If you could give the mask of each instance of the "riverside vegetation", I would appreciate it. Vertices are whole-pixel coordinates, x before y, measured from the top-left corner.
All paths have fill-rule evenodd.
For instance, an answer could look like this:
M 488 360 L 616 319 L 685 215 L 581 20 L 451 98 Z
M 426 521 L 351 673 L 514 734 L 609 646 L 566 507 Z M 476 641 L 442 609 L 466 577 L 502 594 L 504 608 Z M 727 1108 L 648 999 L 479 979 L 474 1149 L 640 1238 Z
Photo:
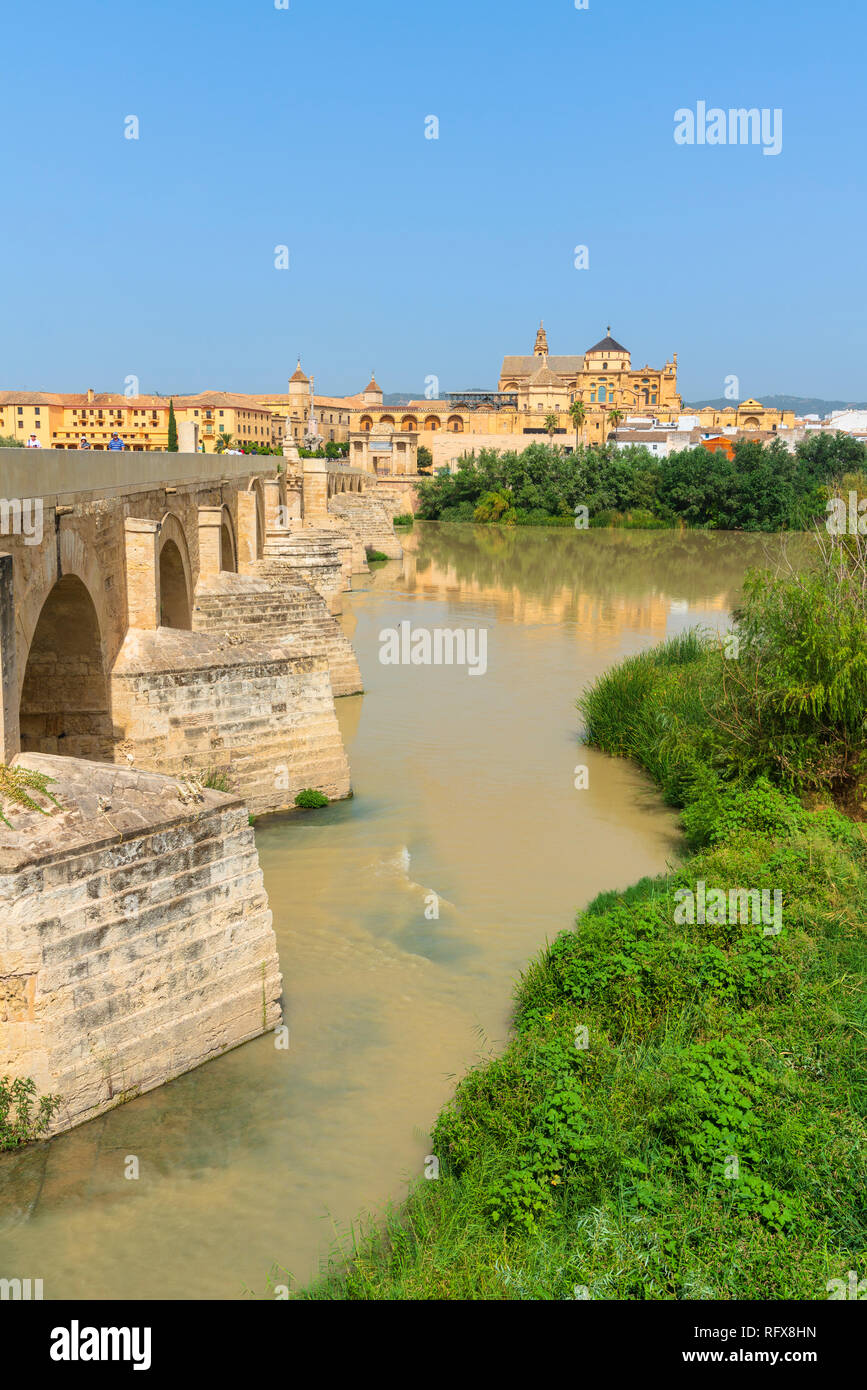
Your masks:
M 833 1281 L 866 1271 L 864 1074 L 867 854 L 863 825 L 867 792 L 867 552 L 862 538 L 821 538 L 811 567 L 749 574 L 731 642 L 692 631 L 614 667 L 579 699 L 589 743 L 640 763 L 681 813 L 687 853 L 667 874 L 597 898 L 531 965 L 518 984 L 514 1033 L 504 1053 L 469 1072 L 436 1122 L 431 1140 L 440 1175 L 415 1182 L 404 1204 L 356 1234 L 315 1285 L 296 1296 L 311 1299 L 827 1299 Z M 730 889 L 782 890 L 783 930 L 770 936 L 755 926 L 675 923 L 675 893 L 700 881 Z
M 733 457 L 698 446 L 658 458 L 641 445 L 618 450 L 614 445 L 578 447 L 570 455 L 553 446 L 534 443 L 519 453 L 482 449 L 478 456 L 464 455 L 453 475 L 444 470 L 418 484 L 419 519 L 516 525 L 575 525 L 575 507 L 587 506 L 590 526 L 620 525 L 649 528 L 682 524 L 710 529 L 765 531 L 808 529 L 816 518 L 824 515 L 829 490 L 847 474 L 859 474 L 867 468 L 867 448 L 847 435 L 812 435 L 790 452 L 781 441 L 738 440 Z

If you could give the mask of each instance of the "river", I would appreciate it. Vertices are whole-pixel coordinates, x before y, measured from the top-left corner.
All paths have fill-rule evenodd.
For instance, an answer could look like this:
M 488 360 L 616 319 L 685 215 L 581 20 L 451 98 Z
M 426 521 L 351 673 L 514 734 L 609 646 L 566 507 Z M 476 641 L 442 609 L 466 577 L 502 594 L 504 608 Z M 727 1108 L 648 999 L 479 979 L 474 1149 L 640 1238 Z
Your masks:
M 582 747 L 574 698 L 611 664 L 695 623 L 723 629 L 747 568 L 775 552 L 776 541 L 742 535 L 481 528 L 422 522 L 407 539 L 404 559 L 381 565 L 346 598 L 343 621 L 359 656 L 366 694 L 337 702 L 353 771 L 354 799 L 321 810 L 261 822 L 256 833 L 282 964 L 290 1047 L 282 1051 L 266 1036 L 46 1144 L 0 1157 L 0 1277 L 42 1278 L 45 1298 L 231 1298 L 267 1295 L 268 1274 L 305 1283 L 354 1219 L 402 1196 L 407 1179 L 421 1174 L 433 1118 L 465 1070 L 501 1047 L 507 1034 L 513 983 L 528 961 L 597 893 L 663 870 L 680 850 L 676 818 L 634 767 Z M 463 628 L 487 633 L 487 670 L 473 677 L 463 665 L 382 665 L 380 633 L 409 620 L 414 628 Z M 587 766 L 587 787 L 575 788 L 578 764 Z M 127 1178 L 129 1156 L 138 1157 L 139 1177 Z

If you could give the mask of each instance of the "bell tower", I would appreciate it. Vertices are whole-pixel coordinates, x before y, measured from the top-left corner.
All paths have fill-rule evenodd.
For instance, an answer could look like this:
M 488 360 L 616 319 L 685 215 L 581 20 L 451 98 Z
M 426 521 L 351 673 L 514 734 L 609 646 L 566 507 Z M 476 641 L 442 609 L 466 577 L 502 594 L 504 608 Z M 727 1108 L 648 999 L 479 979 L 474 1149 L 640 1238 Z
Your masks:
M 544 326 L 543 320 L 540 320 L 540 326 L 537 332 L 534 349 L 534 356 L 547 358 L 548 352 L 547 335 Z

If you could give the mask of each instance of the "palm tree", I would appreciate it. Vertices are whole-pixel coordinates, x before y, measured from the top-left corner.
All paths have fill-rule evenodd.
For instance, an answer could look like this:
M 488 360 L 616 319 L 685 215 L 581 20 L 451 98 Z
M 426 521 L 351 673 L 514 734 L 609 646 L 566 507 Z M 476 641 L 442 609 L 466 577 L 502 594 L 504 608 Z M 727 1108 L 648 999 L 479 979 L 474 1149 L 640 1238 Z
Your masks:
M 624 418 L 623 412 L 617 408 L 613 408 L 608 414 L 608 421 L 615 431 Z
M 551 412 L 546 415 L 545 420 L 545 429 L 549 436 L 551 445 L 553 446 L 554 437 L 559 426 L 559 419 L 557 414 Z
M 222 453 L 232 446 L 232 434 L 226 432 L 218 434 L 215 445 L 215 452 Z
M 579 431 L 583 432 L 587 414 L 585 406 L 581 400 L 573 400 L 569 408 L 569 413 L 576 430 L 576 452 L 579 446 Z

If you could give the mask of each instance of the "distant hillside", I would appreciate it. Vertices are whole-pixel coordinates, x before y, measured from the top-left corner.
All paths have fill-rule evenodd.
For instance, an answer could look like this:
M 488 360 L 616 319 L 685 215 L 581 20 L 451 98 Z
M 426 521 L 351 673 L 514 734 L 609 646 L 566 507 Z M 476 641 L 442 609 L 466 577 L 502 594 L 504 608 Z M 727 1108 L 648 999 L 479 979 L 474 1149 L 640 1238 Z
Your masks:
M 857 402 L 785 395 L 759 395 L 755 397 L 766 407 L 783 411 L 793 410 L 798 416 L 815 414 L 823 418 L 833 411 L 850 408 L 867 410 L 867 402 Z M 386 393 L 382 399 L 386 407 L 400 407 L 408 405 L 410 401 L 423 399 L 423 390 L 412 393 L 400 392 Z M 737 402 L 724 398 L 708 398 L 684 403 L 684 411 L 706 407 L 722 410 L 733 406 Z M 477 391 L 490 389 L 485 387 L 464 388 Z M 442 389 L 441 396 L 447 394 Z
M 807 398 L 785 395 L 772 395 L 764 396 L 760 394 L 754 397 L 767 407 L 783 411 L 792 410 L 799 416 L 814 414 L 824 417 L 833 411 L 850 408 L 861 409 L 867 408 L 867 403 L 841 400 L 827 400 L 820 398 Z M 721 410 L 733 406 L 736 402 L 723 398 L 693 401 L 684 405 L 684 410 L 708 407 Z

